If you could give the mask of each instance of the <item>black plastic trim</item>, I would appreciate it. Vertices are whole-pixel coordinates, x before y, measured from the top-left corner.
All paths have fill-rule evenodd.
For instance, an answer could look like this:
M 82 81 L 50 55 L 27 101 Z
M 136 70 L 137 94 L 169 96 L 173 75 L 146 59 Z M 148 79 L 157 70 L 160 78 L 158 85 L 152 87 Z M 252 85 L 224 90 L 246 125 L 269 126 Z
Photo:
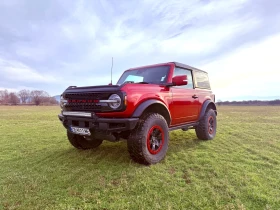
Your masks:
M 200 112 L 199 119 L 199 120 L 202 119 L 202 118 L 204 115 L 208 106 L 208 105 L 212 103 L 214 105 L 215 109 L 215 112 L 217 116 L 216 106 L 214 102 L 210 100 L 206 100 L 203 104 Z
M 181 129 L 185 129 L 186 130 L 190 128 L 191 127 L 196 126 L 200 123 L 196 122 L 192 122 L 194 123 L 189 123 L 181 125 L 170 127 L 169 130 L 170 131 Z
M 77 127 L 84 127 L 85 123 L 89 123 L 89 128 L 91 129 L 102 130 L 112 132 L 116 132 L 121 131 L 130 130 L 134 129 L 139 119 L 140 118 L 119 118 L 121 119 L 115 118 L 101 118 L 94 116 L 96 117 L 90 118 L 83 117 L 63 116 L 61 113 L 57 116 L 64 126 L 64 127 L 68 129 L 71 124 L 72 126 L 73 121 L 74 121 L 78 122 L 79 126 Z M 123 124 L 123 126 L 115 127 L 114 128 L 114 124 Z
M 170 113 L 168 109 L 164 103 L 158 100 L 154 99 L 150 99 L 148 100 L 147 100 L 140 104 L 133 113 L 132 116 L 133 117 L 140 117 L 147 107 L 148 107 L 153 104 L 160 104 L 164 106 L 168 112 L 170 118 L 171 120 L 171 116 Z
M 206 71 L 196 68 L 192 66 L 188 65 L 178 62 L 171 62 L 174 63 L 176 67 L 184 68 L 189 70 L 200 71 L 208 74 Z

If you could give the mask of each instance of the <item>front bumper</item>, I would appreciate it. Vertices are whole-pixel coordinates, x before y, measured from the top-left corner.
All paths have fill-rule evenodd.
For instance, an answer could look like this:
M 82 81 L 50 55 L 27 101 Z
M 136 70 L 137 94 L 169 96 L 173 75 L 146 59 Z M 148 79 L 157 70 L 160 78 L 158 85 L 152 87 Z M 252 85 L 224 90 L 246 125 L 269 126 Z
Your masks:
M 61 122 L 66 129 L 69 129 L 70 126 L 74 126 L 82 128 L 88 128 L 91 130 L 101 131 L 112 132 L 116 132 L 130 130 L 134 129 L 139 119 L 140 118 L 102 118 L 98 117 L 94 114 L 89 117 L 90 116 L 71 116 L 60 114 L 59 113 L 58 117 Z

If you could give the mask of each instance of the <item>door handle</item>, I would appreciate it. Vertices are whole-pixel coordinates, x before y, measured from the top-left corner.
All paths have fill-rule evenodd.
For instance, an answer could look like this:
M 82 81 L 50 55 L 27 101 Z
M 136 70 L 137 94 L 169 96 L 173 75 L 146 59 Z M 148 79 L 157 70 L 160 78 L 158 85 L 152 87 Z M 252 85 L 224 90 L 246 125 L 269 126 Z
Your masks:
M 199 97 L 195 95 L 194 95 L 191 97 L 195 99 Z

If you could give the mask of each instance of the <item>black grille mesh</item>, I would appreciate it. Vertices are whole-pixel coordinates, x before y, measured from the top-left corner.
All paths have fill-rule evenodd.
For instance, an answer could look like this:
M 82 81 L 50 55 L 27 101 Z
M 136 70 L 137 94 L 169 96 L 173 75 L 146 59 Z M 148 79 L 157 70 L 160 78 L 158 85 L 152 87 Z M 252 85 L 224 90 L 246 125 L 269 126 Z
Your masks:
M 92 111 L 97 112 L 108 111 L 111 109 L 107 106 L 102 106 L 95 103 L 68 103 L 66 104 L 65 105 L 65 109 L 68 111 Z M 68 99 L 75 100 L 79 99 L 79 100 L 83 99 L 102 100 L 107 100 L 111 94 L 112 93 L 66 93 L 65 95 L 65 99 L 68 100 Z
M 109 99 L 107 98 L 111 95 L 108 93 L 66 93 L 65 96 L 66 99 L 99 99 L 97 100 L 104 99 Z

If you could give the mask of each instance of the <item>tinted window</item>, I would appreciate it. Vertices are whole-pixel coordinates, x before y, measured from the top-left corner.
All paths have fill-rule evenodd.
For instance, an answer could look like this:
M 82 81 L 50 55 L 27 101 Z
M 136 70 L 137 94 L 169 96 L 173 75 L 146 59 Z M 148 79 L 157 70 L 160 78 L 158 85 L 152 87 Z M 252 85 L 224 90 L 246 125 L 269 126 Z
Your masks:
M 192 71 L 189 70 L 176 67 L 174 70 L 173 77 L 175 76 L 182 75 L 187 75 L 188 84 L 183 86 L 175 86 L 173 87 L 182 88 L 189 89 L 193 89 L 193 82 L 192 75 Z
M 136 83 L 139 82 L 143 82 L 143 77 L 141 76 L 132 75 L 128 75 L 125 80 L 124 82 L 128 81 L 132 81 Z
M 199 71 L 195 71 L 194 74 L 196 81 L 196 87 L 206 89 L 210 89 L 210 85 L 208 75 L 207 73 Z
M 168 73 L 169 73 L 170 66 L 168 65 L 169 66 L 164 65 L 166 66 L 159 66 L 153 67 L 141 68 L 124 72 L 117 83 L 119 85 L 120 85 L 127 81 L 130 81 L 135 83 L 139 82 L 156 83 L 154 84 L 161 83 L 166 83 Z

